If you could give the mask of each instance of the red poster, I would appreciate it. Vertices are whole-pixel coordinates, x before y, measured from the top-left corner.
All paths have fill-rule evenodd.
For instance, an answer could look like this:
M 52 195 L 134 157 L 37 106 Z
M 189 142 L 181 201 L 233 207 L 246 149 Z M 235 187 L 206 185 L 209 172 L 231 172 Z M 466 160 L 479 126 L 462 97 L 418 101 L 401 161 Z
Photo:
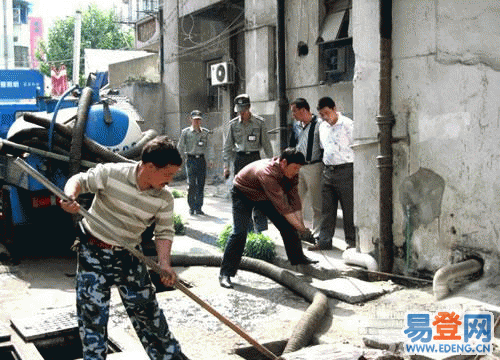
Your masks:
M 30 48 L 31 64 L 31 68 L 38 68 L 38 62 L 35 56 L 39 42 L 43 39 L 43 19 L 40 17 L 29 17 L 30 27 Z

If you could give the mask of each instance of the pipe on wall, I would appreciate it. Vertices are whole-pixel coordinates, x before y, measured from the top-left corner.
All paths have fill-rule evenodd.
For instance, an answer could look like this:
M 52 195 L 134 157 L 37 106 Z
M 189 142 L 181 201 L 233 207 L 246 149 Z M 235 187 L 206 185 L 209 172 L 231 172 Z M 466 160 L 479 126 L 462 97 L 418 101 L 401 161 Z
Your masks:
M 475 259 L 470 259 L 465 261 L 453 264 L 447 265 L 439 269 L 435 274 L 433 280 L 433 292 L 436 299 L 440 300 L 446 297 L 450 292 L 450 282 L 459 279 L 472 275 L 481 271 L 483 266 L 481 262 Z
M 286 96 L 286 71 L 285 67 L 286 55 L 285 48 L 286 50 L 285 37 L 285 0 L 277 0 L 277 40 L 278 76 L 278 93 L 279 111 L 280 133 L 280 149 L 285 149 L 288 145 L 288 123 L 287 119 L 288 109 L 288 100 Z
M 392 57 L 391 46 L 392 48 L 392 0 L 380 0 L 380 72 L 379 95 L 379 113 L 376 119 L 377 124 L 379 128 L 379 154 L 377 157 L 379 172 L 379 244 L 378 261 L 382 272 L 391 273 L 394 261 L 393 240 L 393 234 L 392 230 L 393 220 L 393 197 L 392 199 L 393 188 L 392 184 L 393 176 L 392 130 L 395 120 L 391 110 L 391 79 Z

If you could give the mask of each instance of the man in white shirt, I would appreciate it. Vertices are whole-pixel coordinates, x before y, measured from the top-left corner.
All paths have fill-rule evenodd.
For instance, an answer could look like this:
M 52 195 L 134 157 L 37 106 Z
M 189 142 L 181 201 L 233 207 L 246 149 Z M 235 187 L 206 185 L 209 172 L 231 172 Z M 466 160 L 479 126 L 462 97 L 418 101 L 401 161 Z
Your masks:
M 339 201 L 343 212 L 343 218 L 345 238 L 348 248 L 355 247 L 355 231 L 353 217 L 353 166 L 354 154 L 351 147 L 353 143 L 353 121 L 336 111 L 335 102 L 329 97 L 324 97 L 319 100 L 317 108 L 320 116 L 324 121 L 319 126 L 320 144 L 324 151 L 323 156 L 324 169 L 322 179 L 322 208 L 323 220 L 321 225 L 319 238 L 316 244 L 307 249 L 314 251 L 332 249 L 332 239 L 335 233 L 338 205 Z

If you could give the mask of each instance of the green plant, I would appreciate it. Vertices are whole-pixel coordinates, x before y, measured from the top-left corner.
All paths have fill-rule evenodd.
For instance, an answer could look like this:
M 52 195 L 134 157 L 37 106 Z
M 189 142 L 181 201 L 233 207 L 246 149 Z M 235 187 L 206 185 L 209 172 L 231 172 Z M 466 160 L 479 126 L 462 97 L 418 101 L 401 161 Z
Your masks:
M 174 226 L 175 234 L 178 235 L 183 235 L 185 234 L 185 230 L 184 221 L 180 215 L 174 213 Z
M 261 233 L 258 234 L 251 232 L 248 234 L 243 256 L 245 256 L 271 262 L 276 257 L 275 245 L 272 239 L 268 236 Z M 224 228 L 220 233 L 217 240 L 217 244 L 223 251 L 226 246 L 230 236 L 232 232 L 232 224 L 227 224 Z
M 172 191 L 171 192 L 174 198 L 181 198 L 185 196 L 184 192 L 180 190 L 176 189 L 172 189 Z

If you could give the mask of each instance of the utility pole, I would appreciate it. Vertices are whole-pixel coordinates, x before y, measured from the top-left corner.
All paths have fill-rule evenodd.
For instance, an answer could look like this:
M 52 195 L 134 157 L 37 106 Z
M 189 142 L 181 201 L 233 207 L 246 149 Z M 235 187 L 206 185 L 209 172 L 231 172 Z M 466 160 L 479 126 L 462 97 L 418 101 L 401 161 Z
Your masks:
M 287 119 L 288 109 L 288 101 L 286 95 L 286 85 L 285 56 L 285 16 L 284 12 L 285 8 L 285 0 L 277 0 L 277 29 L 278 75 L 278 94 L 279 108 L 280 130 L 280 149 L 283 150 L 288 146 L 288 123 Z
M 77 9 L 75 16 L 74 42 L 73 47 L 73 85 L 79 85 L 80 60 L 81 35 L 81 12 Z

